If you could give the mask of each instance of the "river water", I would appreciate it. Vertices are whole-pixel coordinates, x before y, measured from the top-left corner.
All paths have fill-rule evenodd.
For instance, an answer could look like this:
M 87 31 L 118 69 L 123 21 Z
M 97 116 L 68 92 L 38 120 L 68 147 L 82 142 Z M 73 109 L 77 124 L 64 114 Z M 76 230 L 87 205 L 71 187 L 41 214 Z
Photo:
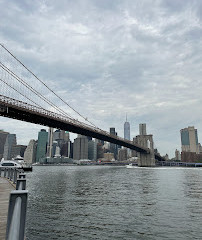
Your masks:
M 124 167 L 102 166 L 35 166 L 32 173 L 27 173 L 27 188 L 29 192 L 26 233 L 26 240 L 36 240 L 55 239 L 64 240 L 69 239 L 73 240 L 80 239 L 125 239 L 135 239 L 146 240 L 161 239 L 179 240 L 202 239 L 202 168 L 177 168 L 173 167 L 161 168 L 140 168 L 128 169 Z

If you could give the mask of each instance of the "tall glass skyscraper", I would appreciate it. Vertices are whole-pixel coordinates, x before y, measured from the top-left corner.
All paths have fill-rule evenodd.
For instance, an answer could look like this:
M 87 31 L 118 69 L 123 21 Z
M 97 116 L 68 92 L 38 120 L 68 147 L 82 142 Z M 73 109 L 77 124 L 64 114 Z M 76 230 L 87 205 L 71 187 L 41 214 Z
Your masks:
M 38 161 L 42 158 L 45 158 L 46 157 L 46 153 L 48 138 L 48 133 L 45 129 L 41 129 L 41 130 L 38 134 L 37 152 L 36 153 L 36 162 L 40 162 Z
M 182 152 L 192 152 L 199 153 L 199 146 L 198 139 L 197 128 L 196 130 L 193 126 L 191 127 L 185 128 L 180 130 L 181 136 L 181 142 L 182 148 Z
M 124 139 L 130 140 L 130 124 L 127 120 L 127 114 L 126 116 L 126 122 L 124 124 Z

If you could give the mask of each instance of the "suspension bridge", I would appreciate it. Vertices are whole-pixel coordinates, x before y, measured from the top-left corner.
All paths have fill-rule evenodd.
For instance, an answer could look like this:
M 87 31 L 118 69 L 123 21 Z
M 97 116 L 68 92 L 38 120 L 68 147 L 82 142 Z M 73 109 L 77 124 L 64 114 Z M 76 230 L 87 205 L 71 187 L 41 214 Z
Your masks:
M 118 136 L 112 135 L 108 132 L 101 129 L 96 126 L 84 116 L 75 109 L 54 91 L 29 69 L 2 44 L 0 44 L 0 80 L 1 84 L 0 97 L 0 116 L 6 117 L 23 121 L 55 128 L 68 131 L 75 133 L 80 134 L 109 142 L 129 148 L 138 152 L 140 161 L 139 166 L 155 166 L 155 159 L 162 160 L 164 159 L 158 154 L 154 153 L 153 145 L 153 141 L 150 136 L 139 136 L 137 143 L 125 139 Z M 71 112 L 84 121 L 78 120 L 70 114 Z M 147 147 L 147 141 L 150 140 L 150 148 Z

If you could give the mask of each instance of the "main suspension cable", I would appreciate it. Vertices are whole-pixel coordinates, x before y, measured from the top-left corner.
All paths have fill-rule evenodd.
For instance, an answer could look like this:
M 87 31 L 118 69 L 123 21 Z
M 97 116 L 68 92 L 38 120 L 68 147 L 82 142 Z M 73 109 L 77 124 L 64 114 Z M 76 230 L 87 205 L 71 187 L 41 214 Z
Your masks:
M 76 110 L 72 107 L 57 94 L 50 88 L 40 79 L 30 70 L 16 57 L 5 47 L 0 42 L 0 44 L 13 58 L 17 61 L 31 74 L 41 83 L 50 91 L 57 97 L 66 105 L 70 108 L 81 117 L 86 121 L 92 125 L 97 128 L 95 124 L 90 121 Z
M 76 120 L 73 118 L 61 109 L 56 105 L 46 98 L 36 90 L 32 87 L 26 82 L 21 78 L 18 76 L 12 71 L 3 64 L 0 61 L 0 67 L 3 69 L 14 78 L 19 82 L 21 83 L 32 92 L 35 94 L 44 101 L 50 105 L 62 114 L 62 115 L 67 116 L 67 117 L 73 119 L 71 120 Z

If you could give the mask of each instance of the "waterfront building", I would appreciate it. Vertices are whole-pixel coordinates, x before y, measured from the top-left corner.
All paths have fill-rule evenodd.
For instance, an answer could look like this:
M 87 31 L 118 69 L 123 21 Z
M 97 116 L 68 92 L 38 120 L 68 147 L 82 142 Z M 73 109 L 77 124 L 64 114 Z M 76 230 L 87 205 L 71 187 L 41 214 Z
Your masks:
M 55 156 L 56 157 L 60 157 L 61 156 L 60 153 L 60 147 L 58 146 L 56 146 L 55 153 L 54 157 Z
M 186 128 L 180 130 L 181 138 L 181 144 L 182 152 L 192 152 L 199 153 L 199 149 L 198 138 L 197 129 L 194 128 L 194 126 L 188 126 L 190 127 Z
M 88 140 L 86 136 L 78 135 L 78 137 L 74 140 L 73 149 L 73 159 L 76 160 L 84 159 L 88 159 Z
M 176 149 L 175 152 L 175 160 L 181 160 L 181 156 L 180 151 Z
M 116 160 L 114 158 L 114 154 L 112 153 L 104 153 L 104 160 L 109 161 Z
M 24 153 L 27 147 L 26 145 L 16 145 L 12 147 L 11 154 L 11 158 L 14 158 L 18 156 L 24 157 Z
M 3 157 L 4 150 L 4 146 L 6 141 L 7 136 L 9 133 L 2 130 L 0 130 L 0 161 Z
M 128 153 L 127 148 L 121 148 L 123 149 L 119 149 L 118 154 L 118 160 L 121 161 L 127 160 L 127 157 Z
M 93 160 L 96 161 L 97 159 L 97 142 L 96 142 L 92 140 L 88 142 L 88 158 L 89 160 Z
M 55 156 L 56 152 L 56 147 L 58 146 L 58 142 L 57 141 L 53 141 L 52 148 L 52 156 Z
M 146 124 L 145 123 L 141 123 L 140 125 L 139 123 L 139 135 L 147 135 L 146 130 Z
M 126 116 L 126 122 L 124 124 L 124 139 L 130 140 L 130 124 L 127 120 L 127 114 Z
M 69 157 L 70 153 L 71 142 L 69 141 L 64 143 L 63 143 L 61 147 L 61 153 L 60 151 L 61 156 Z
M 45 129 L 41 129 L 41 130 L 38 134 L 37 150 L 36 153 L 36 163 L 37 161 L 38 163 L 41 158 L 45 158 L 46 156 L 47 145 L 48 139 L 48 133 Z
M 110 143 L 110 152 L 114 154 L 114 158 L 116 159 L 117 158 L 118 148 L 116 144 L 112 143 Z M 113 127 L 111 128 L 110 129 L 110 135 L 115 135 L 116 137 L 117 133 L 118 132 L 116 132 L 114 127 Z
M 31 139 L 24 153 L 24 161 L 29 164 L 31 164 L 35 162 L 36 156 L 36 145 L 37 147 L 36 141 L 32 139 L 32 141 Z
M 97 147 L 97 159 L 100 159 L 104 157 L 104 147 L 101 142 L 98 142 Z
M 62 130 L 57 129 L 54 133 L 53 131 L 53 141 L 57 141 L 59 147 L 61 148 L 63 144 L 69 141 L 69 132 Z
M 4 158 L 6 160 L 11 160 L 13 156 L 12 155 L 14 145 L 15 147 L 17 143 L 16 140 L 16 134 L 8 134 L 6 140 L 4 147 L 3 159 Z

